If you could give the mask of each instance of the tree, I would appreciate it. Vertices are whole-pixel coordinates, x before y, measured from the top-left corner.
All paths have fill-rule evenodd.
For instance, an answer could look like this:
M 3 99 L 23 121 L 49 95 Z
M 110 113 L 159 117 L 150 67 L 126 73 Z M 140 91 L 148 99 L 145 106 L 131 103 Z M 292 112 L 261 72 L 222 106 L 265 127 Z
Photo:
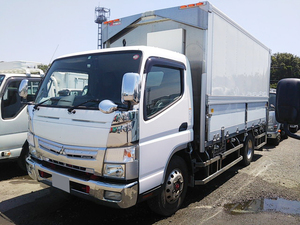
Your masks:
M 272 59 L 271 66 L 271 74 L 270 81 L 271 87 L 276 88 L 278 81 L 284 78 L 300 78 L 300 59 L 298 56 L 288 53 L 276 53 L 270 58 Z
M 47 65 L 41 64 L 43 65 L 38 65 L 38 68 L 44 71 L 45 74 L 46 72 L 50 66 L 52 64 Z

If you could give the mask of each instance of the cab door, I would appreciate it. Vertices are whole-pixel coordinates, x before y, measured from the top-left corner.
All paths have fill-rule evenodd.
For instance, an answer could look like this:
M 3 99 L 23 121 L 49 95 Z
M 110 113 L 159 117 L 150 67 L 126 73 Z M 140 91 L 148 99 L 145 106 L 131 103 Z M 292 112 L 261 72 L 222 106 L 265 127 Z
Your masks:
M 185 81 L 186 71 L 185 65 L 179 62 L 169 60 L 160 58 L 148 58 L 146 65 L 146 75 L 144 83 L 142 102 L 140 112 L 140 138 L 139 163 L 140 161 L 139 173 L 140 193 L 150 190 L 162 184 L 164 179 L 164 174 L 171 156 L 177 151 L 184 149 L 189 141 L 193 139 L 192 131 L 192 127 L 190 94 Z
M 26 103 L 22 102 L 21 98 L 18 93 L 18 89 L 21 82 L 24 77 L 10 77 L 3 85 L 2 91 L 0 93 L 0 103 L 1 107 L 0 114 L 0 150 L 14 150 L 18 152 L 16 153 L 12 152 L 12 156 L 18 156 L 20 150 L 26 139 L 26 135 L 28 123 L 28 117 L 26 111 Z M 28 83 L 28 93 L 29 101 L 33 101 L 35 98 L 35 94 L 37 90 L 40 79 L 38 78 L 27 78 L 29 82 Z

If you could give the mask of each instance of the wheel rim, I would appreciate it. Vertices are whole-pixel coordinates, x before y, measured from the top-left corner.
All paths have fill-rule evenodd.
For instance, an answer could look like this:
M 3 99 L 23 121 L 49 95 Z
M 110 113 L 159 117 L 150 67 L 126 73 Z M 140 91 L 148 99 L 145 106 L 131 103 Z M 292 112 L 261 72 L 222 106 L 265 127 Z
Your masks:
M 166 182 L 165 194 L 167 202 L 169 203 L 173 203 L 177 201 L 179 198 L 182 192 L 184 185 L 183 175 L 182 174 L 180 170 L 176 169 L 174 169 L 170 174 Z
M 247 159 L 250 160 L 252 156 L 253 150 L 253 144 L 252 140 L 249 140 L 247 144 L 248 149 L 247 154 Z

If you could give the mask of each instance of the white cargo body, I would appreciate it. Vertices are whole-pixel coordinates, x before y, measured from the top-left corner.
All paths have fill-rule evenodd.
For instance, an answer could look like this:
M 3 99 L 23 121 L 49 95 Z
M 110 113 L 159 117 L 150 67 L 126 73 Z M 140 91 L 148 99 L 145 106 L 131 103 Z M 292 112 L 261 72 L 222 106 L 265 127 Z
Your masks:
M 30 156 L 26 159 L 28 174 L 34 179 L 76 195 L 94 200 L 102 204 L 113 207 L 128 208 L 142 201 L 148 201 L 150 208 L 156 212 L 166 216 L 173 214 L 181 205 L 189 186 L 205 184 L 239 162 L 249 166 L 254 154 L 254 149 L 259 149 L 266 143 L 267 113 L 269 90 L 270 50 L 240 27 L 208 2 L 203 2 L 195 4 L 153 11 L 103 23 L 102 38 L 105 49 L 67 55 L 56 59 L 51 65 L 39 90 L 35 104 L 28 107 L 29 117 L 29 126 L 28 139 Z
M 185 54 L 190 61 L 193 81 L 195 124 L 195 137 L 199 139 L 201 152 L 205 152 L 204 145 L 213 141 L 220 139 L 223 131 L 226 136 L 244 131 L 256 125 L 266 124 L 267 119 L 267 106 L 269 94 L 269 82 L 271 53 L 269 49 L 207 1 L 189 6 L 177 7 L 167 9 L 152 11 L 116 20 L 106 22 L 103 31 L 103 43 L 106 48 L 125 46 L 147 45 L 166 49 Z M 263 147 L 264 141 L 255 148 Z

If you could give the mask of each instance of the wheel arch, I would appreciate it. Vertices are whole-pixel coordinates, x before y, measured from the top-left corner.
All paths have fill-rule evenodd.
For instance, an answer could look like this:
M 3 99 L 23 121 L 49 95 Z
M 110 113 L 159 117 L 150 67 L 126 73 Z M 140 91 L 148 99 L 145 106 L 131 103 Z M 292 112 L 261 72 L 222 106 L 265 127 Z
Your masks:
M 173 158 L 175 157 L 173 156 L 177 156 L 183 159 L 187 167 L 188 172 L 188 176 L 190 176 L 193 172 L 193 166 L 190 154 L 189 145 L 189 143 L 188 143 L 177 146 L 174 150 L 173 150 L 168 159 L 165 165 L 164 172 L 162 179 L 161 184 L 163 184 L 166 176 L 168 166 Z

